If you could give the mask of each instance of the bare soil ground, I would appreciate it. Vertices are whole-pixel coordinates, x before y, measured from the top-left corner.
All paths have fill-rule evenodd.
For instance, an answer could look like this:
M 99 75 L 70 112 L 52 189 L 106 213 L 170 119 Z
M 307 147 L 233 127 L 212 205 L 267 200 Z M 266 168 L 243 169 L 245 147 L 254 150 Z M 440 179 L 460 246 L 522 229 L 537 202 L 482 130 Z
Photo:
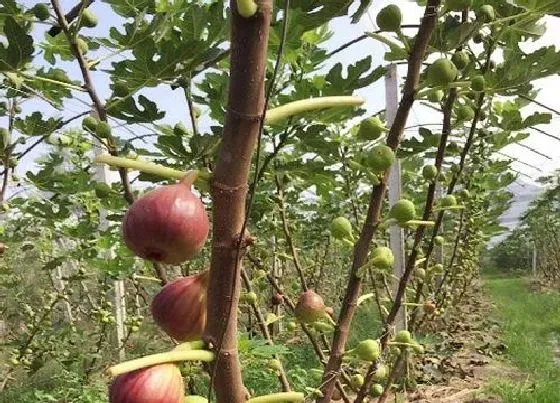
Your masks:
M 501 357 L 508 347 L 499 341 L 499 323 L 491 319 L 492 303 L 478 285 L 467 299 L 469 303 L 454 308 L 448 315 L 462 319 L 449 326 L 442 322 L 428 324 L 425 330 L 435 333 L 440 340 L 429 346 L 423 358 L 416 363 L 418 388 L 404 398 L 404 402 L 431 403 L 497 403 L 502 401 L 494 396 L 487 395 L 483 390 L 484 383 L 491 378 L 523 379 L 525 375 L 502 361 Z M 395 399 L 394 402 L 403 402 L 401 396 L 401 400 Z

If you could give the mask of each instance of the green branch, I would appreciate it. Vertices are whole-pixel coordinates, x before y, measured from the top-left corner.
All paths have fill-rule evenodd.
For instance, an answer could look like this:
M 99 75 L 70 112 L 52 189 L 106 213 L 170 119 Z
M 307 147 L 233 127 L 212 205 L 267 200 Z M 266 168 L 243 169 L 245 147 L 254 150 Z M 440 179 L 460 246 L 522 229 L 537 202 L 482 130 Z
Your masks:
M 198 361 L 209 362 L 213 361 L 215 356 L 212 352 L 204 350 L 176 350 L 168 352 L 148 355 L 141 358 L 120 363 L 107 369 L 107 374 L 112 377 L 115 377 L 119 375 L 152 366 L 167 363 L 189 361 Z
M 362 98 L 354 96 L 333 96 L 331 97 L 325 97 L 294 101 L 276 108 L 271 109 L 266 112 L 265 123 L 270 124 L 278 123 L 292 116 L 302 113 L 321 109 L 337 107 L 343 107 L 360 106 L 365 102 Z

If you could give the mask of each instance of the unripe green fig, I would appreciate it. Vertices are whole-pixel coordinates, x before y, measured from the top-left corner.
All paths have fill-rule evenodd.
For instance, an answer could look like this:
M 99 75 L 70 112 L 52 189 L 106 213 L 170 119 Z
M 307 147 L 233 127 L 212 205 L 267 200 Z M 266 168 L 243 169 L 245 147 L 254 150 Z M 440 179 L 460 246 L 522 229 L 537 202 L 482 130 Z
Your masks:
M 274 371 L 281 371 L 283 368 L 282 363 L 277 359 L 269 359 L 267 363 L 268 368 Z
M 184 124 L 180 122 L 176 124 L 173 129 L 173 133 L 177 136 L 186 136 L 188 135 L 188 131 L 186 127 L 183 125 Z
M 382 384 L 377 383 L 373 383 L 370 390 L 370 395 L 373 397 L 378 397 L 382 395 L 384 389 Z
M 425 180 L 430 181 L 434 180 L 437 176 L 438 172 L 437 167 L 433 165 L 425 165 L 422 170 L 422 176 L 423 176 Z
M 90 9 L 86 8 L 85 8 L 82 13 L 81 20 L 81 26 L 92 28 L 98 25 L 98 20 L 96 16 Z
M 485 80 L 483 76 L 479 75 L 480 76 L 475 76 L 471 81 L 471 88 L 473 91 L 480 92 L 484 90 L 485 86 Z
M 90 132 L 94 132 L 97 128 L 99 121 L 92 116 L 86 116 L 82 122 L 82 128 L 85 130 L 89 130 Z
M 62 146 L 68 146 L 72 144 L 72 138 L 66 135 L 62 134 L 58 136 L 58 144 Z
M 414 342 L 412 348 L 413 351 L 417 354 L 424 354 L 425 348 L 424 350 L 424 346 L 416 342 Z
M 460 50 L 462 51 L 456 51 L 453 55 L 451 60 L 453 63 L 457 68 L 457 69 L 462 70 L 469 64 L 470 60 L 469 54 L 467 52 Z
M 434 239 L 434 244 L 440 246 L 444 244 L 444 238 L 441 236 L 436 236 Z
M 365 161 L 368 167 L 375 173 L 380 173 L 384 172 L 391 167 L 391 165 L 395 162 L 396 158 L 394 151 L 389 147 L 385 145 L 376 145 L 368 154 Z
M 81 38 L 77 38 L 76 43 L 78 48 L 82 54 L 86 54 L 88 52 L 89 48 L 89 46 L 86 41 Z
M 331 236 L 336 239 L 341 240 L 347 239 L 348 240 L 353 240 L 353 233 L 352 226 L 349 220 L 344 217 L 338 217 L 332 220 L 330 228 Z
M 376 116 L 374 116 L 363 120 L 360 124 L 357 134 L 358 139 L 365 141 L 374 140 L 380 137 L 386 129 L 382 121 Z
M 258 300 L 258 297 L 256 293 L 254 292 L 249 292 L 245 294 L 243 294 L 240 298 L 241 301 L 250 304 L 256 304 Z
M 427 69 L 427 77 L 430 84 L 435 86 L 446 85 L 454 81 L 457 77 L 458 72 L 456 67 L 453 62 L 449 60 L 444 58 L 440 58 L 430 65 Z
M 475 114 L 474 110 L 469 106 L 467 105 L 461 105 L 455 109 L 456 119 L 459 121 L 468 121 L 473 119 Z
M 482 5 L 479 10 L 475 13 L 478 21 L 483 23 L 487 23 L 495 20 L 496 16 L 495 11 L 492 5 L 486 4 L 487 5 Z
M 111 133 L 112 133 L 111 127 L 107 122 L 101 121 L 97 123 L 96 130 L 96 134 L 101 138 L 106 138 L 104 139 L 111 137 Z
M 358 389 L 363 385 L 364 381 L 364 379 L 362 375 L 360 374 L 356 374 L 352 376 L 350 380 L 350 385 L 353 389 L 357 390 Z
M 322 333 L 330 333 L 334 331 L 334 327 L 330 324 L 318 321 L 313 323 L 313 327 L 317 332 Z
M 391 249 L 387 247 L 381 246 L 382 247 L 377 247 L 372 250 L 371 255 L 371 261 L 374 266 L 375 267 L 382 270 L 387 270 L 392 268 L 394 264 L 395 259 Z
M 406 330 L 401 330 L 396 333 L 394 341 L 398 343 L 403 343 L 410 344 L 413 340 L 412 336 L 410 332 Z
M 453 11 L 459 12 L 465 10 L 463 9 L 471 8 L 473 3 L 473 0 L 446 0 L 445 5 L 448 10 Z
M 447 149 L 450 153 L 455 153 L 459 152 L 460 149 L 459 146 L 457 142 L 456 142 L 453 141 L 448 144 Z
M 406 199 L 401 199 L 394 204 L 391 208 L 389 213 L 389 217 L 396 220 L 399 224 L 403 224 L 409 221 L 414 219 L 416 215 L 416 211 L 414 203 Z
M 445 94 L 444 93 L 442 90 L 434 90 L 436 91 L 431 91 L 429 92 L 427 97 L 428 101 L 432 102 L 437 103 L 441 102 L 443 99 Z
M 433 269 L 435 273 L 442 273 L 443 271 L 443 265 L 441 264 L 437 264 L 433 266 Z
M 296 330 L 297 326 L 297 324 L 295 322 L 291 321 L 286 324 L 286 328 L 288 331 L 292 331 Z
M 464 200 L 469 200 L 471 195 L 468 189 L 461 189 L 458 193 L 459 197 Z
M 40 21 L 44 21 L 48 19 L 50 15 L 49 8 L 48 4 L 42 3 L 37 3 L 31 10 L 32 14 Z
M 362 360 L 370 362 L 374 361 L 378 359 L 380 355 L 380 346 L 378 340 L 368 339 L 360 342 L 356 348 L 355 352 L 358 357 Z
M 123 83 L 117 82 L 113 84 L 113 92 L 116 97 L 120 97 L 121 98 L 125 97 L 129 95 L 129 91 L 128 87 Z
M 389 371 L 387 366 L 383 364 L 379 364 L 373 376 L 373 380 L 377 382 L 381 381 L 387 378 Z
M 262 278 L 266 277 L 267 273 L 265 270 L 261 269 L 259 269 L 258 271 L 257 269 L 256 276 L 258 278 Z
M 397 5 L 391 4 L 381 9 L 376 18 L 376 22 L 381 31 L 395 32 L 399 32 L 401 27 L 402 19 L 402 14 L 399 7 Z
M 426 271 L 422 268 L 416 268 L 414 272 L 416 278 L 417 277 L 419 279 L 424 279 L 426 276 Z
M 449 194 L 447 195 L 446 195 L 440 199 L 439 204 L 443 207 L 451 207 L 456 205 L 457 203 L 455 196 Z

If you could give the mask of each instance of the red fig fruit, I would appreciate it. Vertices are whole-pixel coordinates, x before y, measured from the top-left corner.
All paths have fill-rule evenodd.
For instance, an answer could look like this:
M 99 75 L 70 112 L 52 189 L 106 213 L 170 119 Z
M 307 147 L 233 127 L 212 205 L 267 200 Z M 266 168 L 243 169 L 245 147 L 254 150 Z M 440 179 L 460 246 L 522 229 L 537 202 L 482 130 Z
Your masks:
M 209 219 L 202 202 L 191 190 L 191 184 L 192 178 L 187 177 L 177 184 L 162 186 L 147 193 L 133 203 L 125 214 L 122 225 L 123 234 L 126 245 L 139 257 L 168 264 L 180 264 L 198 254 L 205 244 L 209 230 Z
M 180 370 L 174 364 L 162 364 L 151 367 L 123 374 L 115 378 L 109 389 L 109 403 L 182 403 L 184 398 L 184 385 Z
M 280 305 L 284 302 L 284 298 L 282 294 L 275 292 L 272 296 L 272 305 Z
M 200 339 L 205 328 L 207 315 L 206 308 L 206 292 L 208 272 L 206 271 L 196 275 L 180 278 L 164 286 L 161 290 L 154 298 L 151 305 L 151 311 L 155 322 L 170 336 L 179 341 L 191 341 Z
M 295 314 L 298 319 L 302 322 L 307 323 L 311 323 L 325 316 L 327 307 L 325 306 L 323 298 L 318 294 L 311 290 L 309 290 L 301 294 L 296 305 L 295 310 Z

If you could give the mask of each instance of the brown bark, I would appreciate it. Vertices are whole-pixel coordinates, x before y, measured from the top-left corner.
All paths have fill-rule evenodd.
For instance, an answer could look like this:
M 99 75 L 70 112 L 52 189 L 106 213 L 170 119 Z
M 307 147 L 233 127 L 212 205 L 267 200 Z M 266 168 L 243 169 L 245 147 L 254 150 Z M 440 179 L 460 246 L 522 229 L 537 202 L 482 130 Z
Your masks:
M 357 270 L 366 263 L 369 248 L 379 222 L 382 203 L 385 195 L 386 185 L 386 178 L 382 178 L 380 184 L 373 189 L 370 199 L 366 220 L 362 229 L 354 250 L 354 257 L 349 281 L 334 336 L 329 361 L 324 371 L 322 391 L 323 397 L 317 401 L 321 403 L 330 403 L 336 382 L 340 373 L 345 346 L 348 337 L 350 326 L 361 290 L 361 279 L 356 276 Z M 393 149 L 397 148 L 402 138 L 410 110 L 413 104 L 419 82 L 419 75 L 429 42 L 437 21 L 437 9 L 440 4 L 440 0 L 429 0 L 408 61 L 408 70 L 403 92 L 403 96 L 387 138 L 387 145 Z
M 246 200 L 248 187 L 247 183 L 252 154 L 258 137 L 264 106 L 264 86 L 268 37 L 272 6 L 270 0 L 259 0 L 257 13 L 249 18 L 243 18 L 236 11 L 236 0 L 231 0 L 231 65 L 227 113 L 223 133 L 222 142 L 211 186 L 213 205 L 213 231 L 211 265 L 208 289 L 208 322 L 204 337 L 211 345 L 216 354 L 216 358 L 212 365 L 213 385 L 218 403 L 238 403 L 246 400 L 237 350 L 237 311 L 240 283 L 240 262 L 242 255 L 239 251 L 242 231 L 245 225 Z

